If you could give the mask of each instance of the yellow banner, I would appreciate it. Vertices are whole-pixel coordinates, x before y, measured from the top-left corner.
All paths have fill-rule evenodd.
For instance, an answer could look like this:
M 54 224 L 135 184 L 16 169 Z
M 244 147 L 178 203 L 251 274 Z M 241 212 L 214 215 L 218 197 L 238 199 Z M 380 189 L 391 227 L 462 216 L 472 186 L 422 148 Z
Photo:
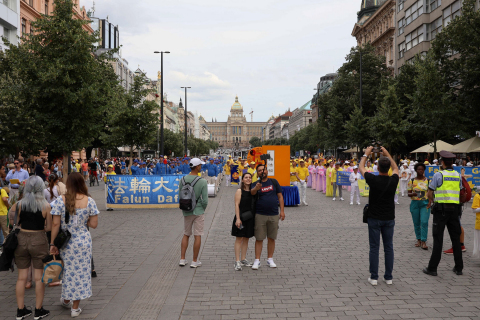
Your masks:
M 368 197 L 369 195 L 369 187 L 365 180 L 363 179 L 359 180 L 358 179 L 358 183 L 360 194 L 363 197 Z

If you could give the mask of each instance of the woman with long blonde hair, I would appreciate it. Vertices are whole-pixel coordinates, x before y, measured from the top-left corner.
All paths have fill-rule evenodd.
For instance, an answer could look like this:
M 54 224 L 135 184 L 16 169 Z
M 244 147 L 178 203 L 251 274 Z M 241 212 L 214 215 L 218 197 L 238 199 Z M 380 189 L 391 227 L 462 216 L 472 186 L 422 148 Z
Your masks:
M 98 217 L 99 211 L 94 201 L 88 194 L 88 190 L 84 179 L 80 173 L 72 173 L 67 177 L 66 187 L 67 191 L 65 196 L 61 196 L 53 203 L 52 210 L 53 221 L 52 228 L 52 235 L 50 249 L 50 254 L 60 254 L 64 263 L 64 276 L 62 284 L 62 290 L 61 303 L 64 308 L 71 308 L 71 317 L 78 317 L 82 311 L 79 306 L 81 300 L 89 298 L 92 294 L 91 278 L 92 240 L 88 227 L 92 228 L 96 228 L 98 224 Z M 60 249 L 55 247 L 54 240 L 59 232 L 60 228 L 63 230 L 68 230 L 72 235 L 70 240 Z

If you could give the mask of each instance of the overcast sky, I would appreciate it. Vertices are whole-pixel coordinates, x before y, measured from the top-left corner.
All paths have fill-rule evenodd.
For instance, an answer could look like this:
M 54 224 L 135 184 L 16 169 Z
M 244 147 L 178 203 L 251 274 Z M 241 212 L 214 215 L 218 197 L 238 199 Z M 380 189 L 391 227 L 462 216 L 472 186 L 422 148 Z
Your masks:
M 266 121 L 272 114 L 277 115 L 290 108 L 291 111 L 309 101 L 321 76 L 336 71 L 343 63 L 350 48 L 357 43 L 351 35 L 362 0 L 242 0 L 238 1 L 224 0 L 176 0 L 172 1 L 144 0 L 135 1 L 119 0 L 95 0 L 95 16 L 102 19 L 108 16 L 110 23 L 119 26 L 122 55 L 129 63 L 129 67 L 134 71 L 138 66 L 147 73 L 148 78 L 156 79 L 160 66 L 160 55 L 154 55 L 154 51 L 171 51 L 169 55 L 164 55 L 164 90 L 168 95 L 168 99 L 177 102 L 185 96 L 181 86 L 192 86 L 188 93 L 188 110 L 197 111 L 210 121 L 212 117 L 225 122 L 237 94 L 249 122 L 250 118 L 249 111 L 254 110 L 254 121 Z M 92 7 L 93 0 L 80 0 L 87 10 Z

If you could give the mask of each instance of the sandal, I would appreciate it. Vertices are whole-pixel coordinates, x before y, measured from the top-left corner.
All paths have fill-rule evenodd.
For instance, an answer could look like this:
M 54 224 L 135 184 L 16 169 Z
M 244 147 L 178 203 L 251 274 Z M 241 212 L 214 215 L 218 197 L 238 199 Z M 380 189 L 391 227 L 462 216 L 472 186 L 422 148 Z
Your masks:
M 415 242 L 415 247 L 421 247 L 421 240 L 418 239 L 416 243 Z
M 422 249 L 424 250 L 428 250 L 428 245 L 427 247 L 426 242 L 422 241 L 421 246 Z

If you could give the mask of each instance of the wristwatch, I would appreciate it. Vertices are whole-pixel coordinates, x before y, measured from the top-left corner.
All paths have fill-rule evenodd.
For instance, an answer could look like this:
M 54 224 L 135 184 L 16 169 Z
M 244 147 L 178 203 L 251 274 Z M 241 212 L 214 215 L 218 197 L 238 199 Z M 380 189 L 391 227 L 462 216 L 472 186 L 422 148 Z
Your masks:
M 365 153 L 362 157 L 368 157 Z
M 54 247 L 56 246 L 53 244 L 48 245 L 51 247 L 53 246 Z

